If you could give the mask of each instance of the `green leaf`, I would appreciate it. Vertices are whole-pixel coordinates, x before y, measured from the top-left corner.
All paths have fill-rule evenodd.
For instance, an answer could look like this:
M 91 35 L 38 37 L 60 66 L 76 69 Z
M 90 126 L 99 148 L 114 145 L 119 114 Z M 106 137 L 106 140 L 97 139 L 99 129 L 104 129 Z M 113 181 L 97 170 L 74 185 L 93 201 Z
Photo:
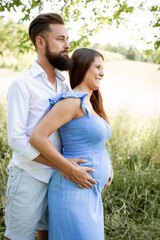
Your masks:
M 145 55 L 148 56 L 151 54 L 153 50 L 147 50 L 146 52 L 145 50 Z

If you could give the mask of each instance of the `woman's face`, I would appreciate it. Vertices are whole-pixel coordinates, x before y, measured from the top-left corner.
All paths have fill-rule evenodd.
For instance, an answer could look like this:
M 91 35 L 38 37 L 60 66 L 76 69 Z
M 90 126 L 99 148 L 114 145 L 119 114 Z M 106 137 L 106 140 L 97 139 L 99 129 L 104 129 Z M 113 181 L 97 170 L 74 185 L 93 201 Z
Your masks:
M 83 78 L 83 83 L 85 83 L 88 88 L 93 91 L 94 90 L 95 90 L 99 89 L 101 80 L 104 75 L 103 68 L 103 60 L 101 56 L 97 56 L 96 58 L 95 56 L 94 62 L 92 62 L 90 67 L 86 73 L 84 79 Z

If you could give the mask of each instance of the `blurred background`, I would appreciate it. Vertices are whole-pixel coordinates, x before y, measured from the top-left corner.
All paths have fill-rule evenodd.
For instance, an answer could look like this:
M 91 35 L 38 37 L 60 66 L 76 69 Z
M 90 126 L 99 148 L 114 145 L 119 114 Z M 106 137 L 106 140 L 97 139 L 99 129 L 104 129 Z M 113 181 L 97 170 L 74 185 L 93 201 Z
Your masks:
M 110 155 L 114 169 L 114 179 L 109 189 L 105 189 L 102 194 L 104 207 L 105 228 L 106 240 L 120 239 L 155 240 L 160 240 L 160 199 L 159 195 L 160 189 L 160 79 L 160 6 L 158 0 L 151 1 L 117 0 L 110 1 L 104 0 L 95 0 L 85 1 L 81 0 L 47 1 L 1 1 L 0 3 L 0 120 L 0 239 L 4 239 L 3 235 L 5 230 L 4 219 L 4 212 L 6 184 L 8 171 L 7 167 L 12 151 L 7 144 L 7 135 L 6 114 L 7 104 L 6 99 L 8 86 L 16 77 L 28 69 L 36 58 L 36 53 L 28 37 L 27 29 L 31 20 L 40 13 L 53 11 L 62 15 L 66 23 L 69 35 L 70 48 L 70 56 L 77 47 L 88 47 L 100 51 L 104 56 L 104 71 L 105 75 L 101 83 L 101 90 L 105 108 L 109 118 L 112 131 L 112 136 L 105 145 Z M 69 83 L 67 71 L 63 73 Z

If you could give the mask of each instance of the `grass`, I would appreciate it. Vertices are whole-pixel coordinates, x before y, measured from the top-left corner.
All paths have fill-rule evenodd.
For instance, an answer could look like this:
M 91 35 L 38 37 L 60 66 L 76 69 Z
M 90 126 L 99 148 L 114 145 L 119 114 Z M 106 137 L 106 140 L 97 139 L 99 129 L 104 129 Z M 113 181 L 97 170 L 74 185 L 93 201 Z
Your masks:
M 110 154 L 114 168 L 114 179 L 109 189 L 105 189 L 102 194 L 104 206 L 105 232 L 106 236 L 106 240 L 117 240 L 121 239 L 125 240 L 156 240 L 160 239 L 160 200 L 159 196 L 160 188 L 160 172 L 159 168 L 160 162 L 159 148 L 160 134 L 160 119 L 159 117 L 152 119 L 135 119 L 125 112 L 122 112 L 117 115 L 110 117 L 112 132 L 112 136 L 107 144 L 107 149 Z M 7 165 L 11 157 L 11 150 L 7 144 L 6 113 L 6 106 L 0 104 L 0 169 L 0 239 L 4 240 L 3 235 L 5 230 L 4 219 L 4 214 L 5 196 L 7 177 Z
M 160 141 L 160 118 L 154 119 L 147 119 L 142 121 L 121 113 L 112 120 L 112 128 L 113 134 L 107 146 L 107 148 L 111 156 L 114 168 L 114 179 L 110 188 L 110 189 L 103 191 L 103 197 L 105 221 L 105 231 L 107 240 L 115 239 L 138 240 L 149 240 L 153 239 L 156 240 L 160 239 L 160 201 L 159 197 L 160 187 L 160 157 L 159 153 Z
M 0 239 L 4 239 L 3 236 L 5 230 L 4 219 L 4 213 L 5 197 L 6 187 L 7 177 L 8 173 L 7 168 L 8 163 L 11 157 L 11 153 L 12 153 L 11 149 L 8 147 L 7 142 L 7 132 L 6 113 L 6 105 L 0 103 Z

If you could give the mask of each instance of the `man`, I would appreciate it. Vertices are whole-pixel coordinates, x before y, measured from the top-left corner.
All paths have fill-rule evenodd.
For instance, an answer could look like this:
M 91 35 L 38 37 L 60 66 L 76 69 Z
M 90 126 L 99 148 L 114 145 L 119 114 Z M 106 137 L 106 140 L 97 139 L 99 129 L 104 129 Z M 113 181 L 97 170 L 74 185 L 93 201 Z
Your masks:
M 9 174 L 7 190 L 7 200 L 5 212 L 5 216 L 6 230 L 5 235 L 6 239 L 17 240 L 31 240 L 35 239 L 35 231 L 38 230 L 39 240 L 44 240 L 48 239 L 47 226 L 47 192 L 48 182 L 52 173 L 52 168 L 56 168 L 67 178 L 82 187 L 93 187 L 92 183 L 96 183 L 88 173 L 94 171 L 86 167 L 81 167 L 76 163 L 85 162 L 85 160 L 75 159 L 71 159 L 61 162 L 57 162 L 56 159 L 47 159 L 40 154 L 29 142 L 29 136 L 36 125 L 44 116 L 48 112 L 49 106 L 49 98 L 55 95 L 69 90 L 69 87 L 63 82 L 64 78 L 59 70 L 68 70 L 71 64 L 68 55 L 69 44 L 68 43 L 68 35 L 62 17 L 55 13 L 48 13 L 46 14 L 41 14 L 32 21 L 29 28 L 29 36 L 35 47 L 37 52 L 37 60 L 32 66 L 29 71 L 18 77 L 11 85 L 8 91 L 8 108 L 7 112 L 8 130 L 8 142 L 13 151 L 13 157 L 8 167 L 10 169 Z M 60 133 L 56 132 L 50 136 L 51 143 L 56 147 L 58 151 L 61 151 Z

